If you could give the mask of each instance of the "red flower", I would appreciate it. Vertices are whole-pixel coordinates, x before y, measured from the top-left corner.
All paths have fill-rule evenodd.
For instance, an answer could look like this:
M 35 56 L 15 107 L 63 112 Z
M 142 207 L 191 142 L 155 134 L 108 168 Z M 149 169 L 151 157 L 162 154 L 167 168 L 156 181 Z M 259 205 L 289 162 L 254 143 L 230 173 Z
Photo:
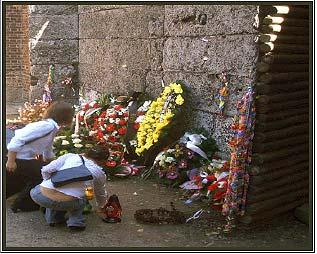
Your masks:
M 116 166 L 116 162 L 112 160 L 113 161 L 107 161 L 106 164 L 107 167 L 115 167 Z
M 100 122 L 101 127 L 102 125 L 103 127 L 105 123 L 102 119 Z
M 78 119 L 79 121 L 83 121 L 84 120 L 84 116 L 80 115 L 79 115 Z
M 124 117 L 128 117 L 129 116 L 129 112 L 124 112 L 123 115 Z
M 126 121 L 124 119 L 120 119 L 122 120 L 119 120 L 119 125 L 123 126 L 126 125 Z
M 108 126 L 107 124 L 106 130 L 107 132 L 111 132 L 115 130 L 115 126 L 113 124 L 109 124 Z
M 100 107 L 98 103 L 95 103 L 93 106 L 93 108 L 99 108 Z
M 100 118 L 105 118 L 105 117 L 107 113 L 106 111 L 102 111 L 101 115 L 100 113 Z
M 102 131 L 100 130 L 98 130 L 97 135 L 99 139 L 102 139 L 103 137 L 104 136 Z
M 118 129 L 118 131 L 119 135 L 125 135 L 127 131 L 127 128 L 122 128 Z
M 217 183 L 215 183 L 213 184 L 208 186 L 207 188 L 209 191 L 213 191 L 217 189 Z
M 213 175 L 209 175 L 205 178 L 209 181 L 215 181 L 216 179 L 217 178 Z
M 220 191 L 216 193 L 213 197 L 214 200 L 218 200 L 222 198 L 225 194 L 225 192 L 220 192 Z
M 140 126 L 140 124 L 139 123 L 135 123 L 134 125 L 134 129 L 138 130 Z
M 113 136 L 109 136 L 108 139 L 109 142 L 116 142 L 117 140 L 117 138 Z
M 88 110 L 90 107 L 88 103 L 86 103 L 84 107 L 84 110 Z
M 109 117 L 110 118 L 116 118 L 117 116 L 115 113 L 114 114 L 110 114 Z
M 116 110 L 120 110 L 124 107 L 121 105 L 115 105 L 114 109 Z

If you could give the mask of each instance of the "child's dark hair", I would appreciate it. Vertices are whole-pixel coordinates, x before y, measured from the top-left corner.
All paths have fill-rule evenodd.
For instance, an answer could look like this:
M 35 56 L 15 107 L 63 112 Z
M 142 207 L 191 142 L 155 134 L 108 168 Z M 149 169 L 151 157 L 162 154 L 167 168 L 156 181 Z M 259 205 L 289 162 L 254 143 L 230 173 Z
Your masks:
M 74 109 L 70 103 L 65 102 L 61 101 L 57 101 L 57 102 L 52 103 L 46 110 L 44 114 L 43 119 L 46 119 L 51 118 L 59 124 L 61 125 L 64 124 L 71 124 L 74 116 Z
M 94 159 L 100 161 L 107 160 L 109 156 L 109 150 L 107 146 L 97 145 L 95 145 L 95 146 L 86 151 L 86 153 L 85 153 L 89 158 Z

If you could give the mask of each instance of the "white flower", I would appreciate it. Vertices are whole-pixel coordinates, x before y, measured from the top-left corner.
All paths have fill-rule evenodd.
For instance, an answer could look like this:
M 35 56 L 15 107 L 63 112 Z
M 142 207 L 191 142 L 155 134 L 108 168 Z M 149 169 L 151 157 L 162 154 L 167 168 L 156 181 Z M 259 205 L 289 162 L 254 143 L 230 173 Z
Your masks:
M 168 163 L 171 163 L 176 160 L 172 157 L 166 157 L 166 160 L 164 160 Z
M 96 101 L 93 101 L 89 103 L 89 106 L 92 107 L 96 104 Z
M 116 124 L 119 124 L 120 118 L 116 118 L 115 121 Z
M 61 139 L 65 139 L 67 137 L 65 136 L 56 136 L 54 139 L 54 141 L 57 141 Z
M 85 147 L 88 148 L 92 148 L 94 146 L 91 144 L 86 144 Z
M 89 131 L 89 136 L 92 136 L 98 132 L 96 131 Z
M 100 129 L 103 131 L 105 131 L 105 128 L 101 125 L 100 124 Z
M 75 144 L 82 142 L 81 141 L 81 139 L 77 138 L 75 139 L 74 139 L 71 141 Z
M 137 144 L 136 140 L 130 140 L 129 142 L 131 146 L 136 146 Z
M 67 140 L 63 140 L 61 144 L 62 145 L 69 145 L 69 142 Z
M 112 118 L 109 118 L 109 123 L 114 123 L 116 121 Z
M 143 115 L 139 116 L 138 116 L 135 121 L 137 123 L 141 123 L 143 120 L 145 116 Z
M 168 148 L 167 153 L 172 153 L 176 150 L 174 149 L 169 149 Z
M 77 134 L 72 134 L 71 137 L 74 138 L 78 138 L 80 136 Z
M 208 181 L 205 177 L 202 181 L 202 183 L 206 184 L 207 182 L 208 184 Z
M 79 148 L 83 147 L 83 145 L 81 144 L 74 144 L 74 147 Z

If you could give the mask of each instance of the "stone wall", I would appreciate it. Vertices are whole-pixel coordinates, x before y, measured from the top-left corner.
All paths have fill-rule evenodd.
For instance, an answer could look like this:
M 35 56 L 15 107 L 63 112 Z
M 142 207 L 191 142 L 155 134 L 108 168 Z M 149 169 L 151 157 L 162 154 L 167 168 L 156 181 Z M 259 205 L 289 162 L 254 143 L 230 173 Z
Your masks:
M 257 45 L 255 41 L 257 33 L 253 26 L 258 11 L 256 5 L 145 5 L 80 5 L 78 9 L 79 13 L 79 65 L 80 83 L 88 95 L 97 92 L 110 92 L 120 94 L 125 94 L 134 90 L 145 91 L 154 96 L 158 95 L 161 91 L 161 79 L 167 84 L 172 81 L 182 79 L 189 85 L 194 102 L 194 112 L 188 126 L 203 126 L 211 131 L 224 155 L 229 155 L 227 142 L 231 134 L 229 127 L 232 121 L 232 116 L 236 113 L 235 106 L 246 90 L 247 83 L 254 83 L 257 55 Z M 216 97 L 220 87 L 216 75 L 227 69 L 230 79 L 228 100 L 226 104 L 224 117 L 218 114 Z
M 6 103 L 12 106 L 16 104 L 17 106 L 22 104 L 28 100 L 28 93 L 30 85 L 30 74 L 28 38 L 29 34 L 28 25 L 28 5 L 7 5 L 5 8 L 6 25 L 5 36 L 5 47 L 6 87 Z
M 52 95 L 54 99 L 61 98 L 76 102 L 78 97 L 78 14 L 78 5 L 29 5 L 30 29 L 30 45 L 31 67 L 32 82 L 31 91 L 31 100 L 37 99 L 41 98 L 45 84 L 47 82 L 49 66 L 53 64 L 55 68 L 54 83 L 52 89 Z M 74 92 L 70 89 L 66 89 L 62 82 L 66 77 L 72 77 L 76 87 Z

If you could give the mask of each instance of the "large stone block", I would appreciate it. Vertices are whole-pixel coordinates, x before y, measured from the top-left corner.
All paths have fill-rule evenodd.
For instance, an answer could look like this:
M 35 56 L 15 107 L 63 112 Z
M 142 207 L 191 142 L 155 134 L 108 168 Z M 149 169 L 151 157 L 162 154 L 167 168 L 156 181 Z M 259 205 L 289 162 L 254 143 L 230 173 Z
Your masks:
M 197 38 L 175 38 L 171 37 L 166 40 L 163 52 L 163 66 L 164 70 L 179 70 L 201 72 L 221 73 L 226 70 L 230 74 L 245 76 L 254 70 L 257 58 L 257 46 L 254 35 L 235 35 L 233 36 L 222 36 L 206 37 L 205 39 Z
M 165 39 L 151 39 L 150 46 L 150 53 L 151 57 L 150 58 L 150 62 L 151 70 L 154 71 L 162 71 L 163 69 L 162 65 L 163 63 L 163 53 L 164 43 Z
M 32 86 L 30 87 L 29 96 L 29 100 L 32 102 L 36 101 L 34 100 L 38 100 L 42 99 L 43 94 L 44 90 L 44 86 L 40 85 L 35 85 L 37 86 Z
M 67 77 L 72 77 L 78 75 L 78 71 L 76 65 L 66 64 L 55 64 L 54 67 L 55 67 L 54 80 L 56 84 L 61 84 L 62 81 Z M 44 64 L 46 65 L 32 65 L 31 68 L 31 74 L 34 80 L 37 80 L 37 85 L 43 86 L 47 83 L 49 68 L 49 64 Z
M 42 14 L 61 15 L 63 15 L 74 14 L 78 12 L 78 5 L 58 5 L 52 4 L 54 5 L 29 5 L 29 15 Z
M 97 67 L 102 68 L 106 71 L 116 68 L 121 70 L 128 69 L 150 69 L 150 41 L 143 39 L 130 40 L 126 39 L 84 39 L 80 40 L 79 47 L 79 63 L 84 64 L 94 65 Z
M 169 71 L 162 73 L 151 72 L 148 75 L 147 89 L 156 96 L 157 94 L 157 90 L 161 90 L 160 84 L 162 78 L 167 86 L 170 82 L 173 82 L 180 80 L 184 81 L 189 89 L 190 100 L 194 109 L 199 109 L 213 113 L 220 113 L 219 106 L 219 91 L 222 85 L 216 75 L 205 73 L 172 72 Z M 248 84 L 252 84 L 253 80 L 251 79 L 247 79 L 243 77 L 228 75 L 229 82 L 228 87 L 229 92 L 227 97 L 225 99 L 224 115 L 231 116 L 235 115 L 237 112 L 236 107 L 236 103 L 240 100 L 247 90 Z M 149 81 L 155 79 L 155 83 Z
M 233 133 L 230 128 L 232 123 L 232 118 L 224 117 L 212 113 L 206 112 L 199 110 L 192 110 L 189 118 L 187 118 L 188 122 L 184 123 L 186 126 L 188 131 L 194 130 L 198 128 L 203 128 L 210 133 L 215 140 L 219 150 L 223 153 L 223 157 L 227 157 L 231 154 L 228 145 L 228 141 L 233 137 Z
M 45 40 L 68 39 L 74 39 L 78 38 L 78 14 L 72 15 L 31 15 L 29 19 L 29 30 L 31 41 L 31 48 L 33 43 L 37 40 Z
M 39 41 L 33 49 L 32 49 L 30 54 L 31 58 L 31 65 L 38 64 L 55 64 L 59 63 L 60 64 L 67 63 L 78 62 L 78 40 L 51 40 L 49 41 Z
M 163 90 L 162 82 L 163 80 L 163 72 L 157 71 L 151 71 L 147 73 L 146 80 L 146 90 L 145 90 L 148 95 L 154 98 L 155 98 L 160 95 L 160 94 Z
M 230 153 L 230 151 L 228 145 L 229 140 L 233 137 L 233 133 L 231 129 L 232 122 L 232 118 L 219 116 L 219 115 L 214 114 L 198 110 L 193 112 L 192 122 L 192 126 L 196 128 L 202 127 L 204 128 L 211 133 L 217 144 L 219 150 L 226 156 L 223 157 L 229 157 Z
M 198 36 L 231 34 L 252 33 L 257 33 L 253 26 L 257 13 L 258 13 L 256 5 L 165 5 L 165 22 L 164 27 L 165 35 L 172 36 Z
M 120 95 L 124 95 L 131 94 L 135 91 L 141 91 L 141 92 L 145 90 L 146 70 L 139 70 L 126 68 L 105 70 L 103 67 L 98 67 L 94 65 L 88 64 L 79 64 L 79 78 L 81 86 L 83 86 L 86 91 L 91 89 L 95 91 L 115 94 Z
M 140 7 L 143 5 L 129 5 L 119 4 L 117 5 L 79 5 L 78 7 L 78 11 L 80 14 L 85 13 L 90 13 L 94 12 L 110 10 L 115 9 L 124 9 L 129 8 Z
M 164 6 L 144 6 L 142 7 L 137 7 L 122 9 L 103 10 L 101 11 L 90 13 L 84 13 L 79 15 L 79 37 L 82 38 L 98 39 L 107 38 L 145 38 L 161 36 L 163 35 L 163 22 Z

